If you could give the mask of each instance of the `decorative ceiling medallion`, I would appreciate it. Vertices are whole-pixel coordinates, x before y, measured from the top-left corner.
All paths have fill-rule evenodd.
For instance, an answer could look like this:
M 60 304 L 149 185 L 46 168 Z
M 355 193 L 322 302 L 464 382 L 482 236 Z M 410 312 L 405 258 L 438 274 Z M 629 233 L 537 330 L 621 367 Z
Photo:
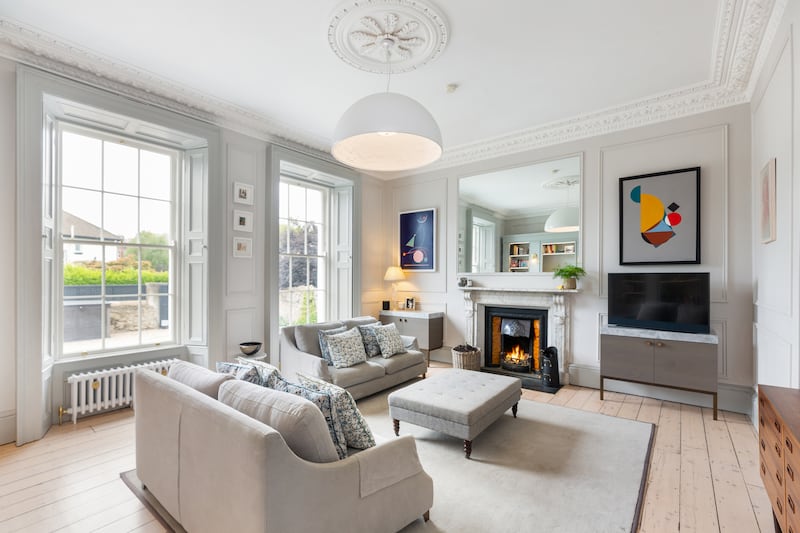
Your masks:
M 448 40 L 449 31 L 443 15 L 430 3 L 420 0 L 346 0 L 336 10 L 328 27 L 328 40 L 332 50 L 345 63 L 364 71 L 382 74 L 387 72 L 387 64 L 395 74 L 414 70 L 434 60 L 444 49 Z
M 541 187 L 544 189 L 557 190 L 564 189 L 568 189 L 573 186 L 580 183 L 580 177 L 577 175 L 567 176 L 554 178 L 546 182 L 542 183 Z

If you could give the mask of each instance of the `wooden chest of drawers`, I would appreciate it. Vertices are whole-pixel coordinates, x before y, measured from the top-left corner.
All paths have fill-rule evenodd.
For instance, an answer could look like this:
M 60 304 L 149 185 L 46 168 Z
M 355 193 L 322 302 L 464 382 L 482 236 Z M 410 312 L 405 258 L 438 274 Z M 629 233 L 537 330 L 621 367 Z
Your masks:
M 760 471 L 763 482 L 772 506 L 776 529 L 786 533 L 800 533 L 800 443 L 797 438 L 800 434 L 800 390 L 779 387 L 759 385 L 759 439 Z

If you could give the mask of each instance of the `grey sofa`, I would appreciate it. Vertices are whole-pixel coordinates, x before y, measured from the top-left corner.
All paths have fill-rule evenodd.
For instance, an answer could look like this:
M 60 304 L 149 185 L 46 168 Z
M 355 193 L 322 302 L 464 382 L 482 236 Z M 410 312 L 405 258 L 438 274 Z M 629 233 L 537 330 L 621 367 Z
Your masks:
M 276 395 L 294 396 L 230 378 L 184 362 L 183 374 L 188 376 L 192 386 L 149 370 L 139 370 L 135 376 L 136 464 L 138 478 L 171 516 L 192 533 L 229 531 L 252 532 L 322 531 L 375 532 L 393 532 L 422 517 L 426 519 L 433 502 L 433 483 L 419 462 L 414 437 L 391 439 L 343 459 L 322 463 L 307 461 L 296 455 L 276 429 L 215 399 L 218 389 L 222 395 L 234 390 L 262 389 L 265 398 Z
M 281 329 L 280 342 L 280 361 L 281 373 L 289 380 L 296 380 L 296 373 L 301 372 L 335 384 L 346 389 L 357 399 L 373 394 L 421 375 L 425 377 L 427 366 L 425 355 L 418 349 L 415 337 L 402 336 L 407 352 L 386 359 L 380 356 L 368 358 L 367 362 L 358 364 L 352 367 L 338 369 L 330 365 L 322 358 L 319 342 L 318 332 L 343 325 L 349 328 L 379 322 L 375 317 L 365 316 L 341 321 L 295 326 L 288 326 Z

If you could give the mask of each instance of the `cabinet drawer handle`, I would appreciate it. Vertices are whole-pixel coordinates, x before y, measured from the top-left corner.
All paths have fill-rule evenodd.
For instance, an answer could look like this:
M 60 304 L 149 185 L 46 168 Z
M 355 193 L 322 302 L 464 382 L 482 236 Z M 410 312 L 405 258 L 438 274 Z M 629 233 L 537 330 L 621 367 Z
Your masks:
M 653 346 L 654 343 L 653 342 L 648 340 L 649 341 L 645 341 L 645 344 L 648 346 Z
M 763 406 L 764 404 L 764 398 L 760 396 L 759 399 L 759 404 Z
M 781 433 L 781 426 L 779 422 L 778 421 L 774 421 L 774 425 L 778 433 Z
M 779 443 L 775 443 L 774 448 L 775 446 L 776 455 L 777 453 L 778 457 L 782 457 L 781 456 L 782 451 L 780 446 Z
M 766 467 L 764 463 L 762 461 L 761 466 L 761 471 L 763 475 L 766 475 Z
M 776 478 L 776 479 L 779 485 L 782 486 L 783 482 L 783 479 L 780 472 L 778 471 L 777 470 L 775 474 Z
M 783 506 L 780 499 L 776 499 L 776 503 L 780 514 L 782 515 L 783 513 Z
M 794 503 L 791 495 L 787 495 L 787 503 L 792 513 L 794 513 L 796 512 L 795 505 Z
M 763 415 L 759 417 L 759 422 L 762 427 L 766 426 L 764 420 Z
M 788 474 L 790 479 L 793 481 L 795 480 L 795 476 L 793 470 L 791 466 L 787 464 L 786 468 L 787 470 L 787 474 Z
M 789 453 L 793 453 L 793 445 L 791 441 L 787 436 L 785 439 L 785 445 Z
M 766 451 L 766 446 L 764 440 L 762 439 L 760 439 L 760 443 L 762 450 Z
M 662 347 L 666 345 L 662 342 L 656 342 L 656 346 L 658 347 Z

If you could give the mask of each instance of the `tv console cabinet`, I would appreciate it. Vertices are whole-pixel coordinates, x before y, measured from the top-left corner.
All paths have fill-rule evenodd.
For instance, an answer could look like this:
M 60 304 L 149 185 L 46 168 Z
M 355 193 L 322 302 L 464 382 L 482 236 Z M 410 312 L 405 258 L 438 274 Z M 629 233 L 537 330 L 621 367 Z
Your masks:
M 718 337 L 713 334 L 697 334 L 607 326 L 600 329 L 600 400 L 604 399 L 604 379 L 610 379 L 709 394 L 713 396 L 713 417 L 717 420 L 718 403 L 717 394 L 717 353 Z

